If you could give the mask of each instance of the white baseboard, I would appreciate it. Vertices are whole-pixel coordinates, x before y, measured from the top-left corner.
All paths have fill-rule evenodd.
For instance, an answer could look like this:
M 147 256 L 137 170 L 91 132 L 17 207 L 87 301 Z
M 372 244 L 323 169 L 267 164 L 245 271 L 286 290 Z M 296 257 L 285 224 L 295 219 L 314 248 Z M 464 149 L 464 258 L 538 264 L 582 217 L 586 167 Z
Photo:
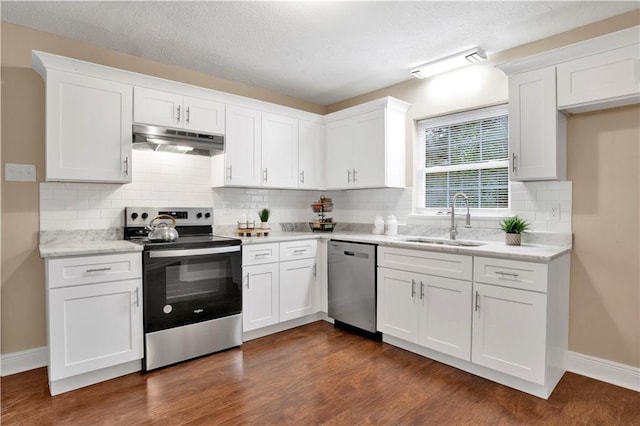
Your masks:
M 3 377 L 30 370 L 46 366 L 48 362 L 48 347 L 39 347 L 31 349 L 5 354 L 2 355 L 0 360 L 1 376 Z
M 568 362 L 567 371 L 619 386 L 639 392 L 640 392 L 640 368 L 634 367 L 608 360 L 578 353 L 570 351 L 568 353 Z

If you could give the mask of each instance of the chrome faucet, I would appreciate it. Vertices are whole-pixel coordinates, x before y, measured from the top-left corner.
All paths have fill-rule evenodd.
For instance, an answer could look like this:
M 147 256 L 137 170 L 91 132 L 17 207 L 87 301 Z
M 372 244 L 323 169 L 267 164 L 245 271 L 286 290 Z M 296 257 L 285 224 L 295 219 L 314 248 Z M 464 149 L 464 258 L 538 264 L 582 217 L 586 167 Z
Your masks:
M 468 197 L 463 192 L 458 192 L 452 197 L 451 216 L 450 239 L 455 240 L 458 233 L 457 229 L 457 225 L 455 219 L 455 205 L 458 197 L 462 197 L 464 199 L 467 209 L 465 225 L 466 229 L 471 227 L 470 219 L 471 219 L 468 202 Z

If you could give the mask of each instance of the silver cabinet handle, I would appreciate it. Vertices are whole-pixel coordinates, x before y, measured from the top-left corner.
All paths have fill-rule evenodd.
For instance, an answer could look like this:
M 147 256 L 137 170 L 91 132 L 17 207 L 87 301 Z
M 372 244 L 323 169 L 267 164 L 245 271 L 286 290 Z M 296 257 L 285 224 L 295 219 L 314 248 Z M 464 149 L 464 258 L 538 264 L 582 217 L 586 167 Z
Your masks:
M 232 165 L 229 165 L 228 168 L 228 180 L 231 181 L 232 179 Z
M 499 278 L 504 279 L 505 276 L 513 277 L 514 279 L 517 278 L 518 278 L 519 274 L 517 273 L 513 273 L 500 271 L 496 271 L 495 274 L 502 276 Z
M 306 249 L 295 249 L 293 253 L 293 255 L 297 255 L 306 253 Z
M 475 311 L 478 311 L 480 307 L 479 297 L 479 293 L 477 290 L 475 293 Z
M 263 180 L 265 183 L 268 182 L 268 168 L 265 168 L 263 172 Z
M 177 110 L 177 123 L 180 123 L 181 117 L 181 107 L 182 106 L 178 105 Z
M 135 290 L 135 291 L 130 294 L 134 295 L 135 293 L 135 299 L 133 303 L 131 303 L 138 307 L 139 307 L 139 290 L 137 286 Z
M 352 176 L 353 176 L 352 178 L 354 184 L 357 180 L 357 173 L 356 169 L 353 169 Z
M 348 183 L 351 183 L 352 180 L 351 175 L 351 170 L 348 169 L 347 171 L 348 173 Z
M 414 298 L 416 294 L 415 287 L 416 283 L 415 280 L 412 279 L 411 281 L 412 285 L 412 298 Z
M 316 277 L 317 277 L 317 264 L 314 263 L 313 268 L 313 276 Z
M 124 160 L 124 172 L 125 176 L 128 176 L 129 174 L 129 158 L 127 155 Z
M 186 123 L 190 123 L 190 107 L 187 107 L 186 112 Z
M 425 286 L 423 282 L 424 281 L 420 281 L 420 299 L 424 299 L 425 294 L 424 292 L 424 288 Z
M 109 271 L 113 268 L 109 267 L 103 267 L 105 268 L 100 268 L 88 269 L 84 272 L 88 273 L 103 272 Z
M 270 256 L 270 254 L 268 253 L 256 253 L 254 256 L 255 259 L 261 259 Z
M 512 172 L 517 175 L 517 157 L 516 153 L 512 153 Z
M 304 171 L 301 171 L 300 176 L 300 181 L 303 185 L 305 182 L 305 178 Z
M 246 288 L 249 289 L 250 289 L 250 275 L 251 274 L 247 273 L 246 280 Z

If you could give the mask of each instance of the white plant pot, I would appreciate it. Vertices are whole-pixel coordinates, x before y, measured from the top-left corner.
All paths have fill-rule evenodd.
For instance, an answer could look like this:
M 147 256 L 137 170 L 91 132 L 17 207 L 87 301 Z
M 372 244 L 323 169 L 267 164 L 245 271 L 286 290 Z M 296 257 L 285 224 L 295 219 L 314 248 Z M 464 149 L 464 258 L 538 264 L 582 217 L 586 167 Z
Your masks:
M 506 233 L 505 236 L 505 241 L 506 245 L 519 246 L 521 245 L 521 234 L 513 233 Z
M 261 229 L 269 229 L 269 223 L 267 222 L 261 222 Z

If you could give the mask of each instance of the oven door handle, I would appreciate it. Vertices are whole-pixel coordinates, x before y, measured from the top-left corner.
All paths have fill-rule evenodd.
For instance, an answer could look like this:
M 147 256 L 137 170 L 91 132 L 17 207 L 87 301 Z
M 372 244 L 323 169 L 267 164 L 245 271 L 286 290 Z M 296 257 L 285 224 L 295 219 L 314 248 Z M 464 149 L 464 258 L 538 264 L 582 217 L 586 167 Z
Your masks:
M 217 254 L 240 252 L 242 247 L 238 245 L 236 246 L 193 249 L 160 250 L 153 250 L 149 251 L 149 258 L 162 258 L 185 257 L 202 255 Z

